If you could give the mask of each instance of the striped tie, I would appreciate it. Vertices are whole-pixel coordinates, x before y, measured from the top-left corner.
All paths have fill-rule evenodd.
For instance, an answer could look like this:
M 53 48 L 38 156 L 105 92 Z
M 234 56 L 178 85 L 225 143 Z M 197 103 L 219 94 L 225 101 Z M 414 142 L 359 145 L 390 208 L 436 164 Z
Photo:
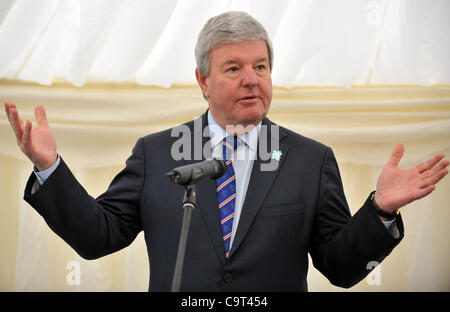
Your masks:
M 227 167 L 227 171 L 223 176 L 216 180 L 219 208 L 225 252 L 227 258 L 229 255 L 231 238 L 235 204 L 236 198 L 236 176 L 232 165 L 231 156 L 237 144 L 237 138 L 235 135 L 234 139 L 231 137 L 226 138 L 222 141 L 223 159 L 226 163 Z M 231 147 L 230 143 L 235 145 Z

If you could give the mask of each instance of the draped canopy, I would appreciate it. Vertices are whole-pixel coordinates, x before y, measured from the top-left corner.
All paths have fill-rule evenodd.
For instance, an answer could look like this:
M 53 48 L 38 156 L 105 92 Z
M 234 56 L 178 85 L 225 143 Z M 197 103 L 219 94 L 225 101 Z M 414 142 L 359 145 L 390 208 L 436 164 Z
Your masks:
M 24 80 L 49 85 L 56 80 L 65 80 L 76 86 L 83 86 L 87 81 L 116 82 L 134 82 L 138 84 L 168 87 L 176 83 L 187 84 L 195 83 L 194 70 L 196 65 L 193 52 L 198 33 L 208 18 L 228 10 L 244 10 L 260 21 L 266 28 L 273 42 L 275 58 L 273 77 L 274 84 L 280 86 L 335 86 L 405 84 L 432 85 L 450 83 L 450 37 L 450 2 L 443 0 L 430 2 L 419 0 L 390 1 L 386 0 L 371 1 L 349 0 L 344 2 L 329 0 L 279 0 L 275 2 L 270 0 L 171 0 L 159 1 L 137 0 L 50 0 L 28 1 L 1 0 L 0 8 L 0 78 Z

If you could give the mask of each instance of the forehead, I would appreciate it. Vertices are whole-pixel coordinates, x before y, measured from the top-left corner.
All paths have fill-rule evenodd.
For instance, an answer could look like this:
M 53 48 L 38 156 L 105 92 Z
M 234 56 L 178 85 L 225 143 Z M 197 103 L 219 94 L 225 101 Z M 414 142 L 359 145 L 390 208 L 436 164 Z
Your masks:
M 209 54 L 211 65 L 219 65 L 228 62 L 232 61 L 241 62 L 251 62 L 264 60 L 268 62 L 269 58 L 268 48 L 265 41 L 262 38 L 257 40 L 245 41 L 234 43 L 221 44 L 212 49 Z

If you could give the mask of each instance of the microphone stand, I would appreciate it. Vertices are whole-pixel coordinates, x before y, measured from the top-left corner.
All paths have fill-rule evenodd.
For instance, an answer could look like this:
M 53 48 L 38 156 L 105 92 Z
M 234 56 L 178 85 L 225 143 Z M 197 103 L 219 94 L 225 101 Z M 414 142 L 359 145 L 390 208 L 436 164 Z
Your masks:
M 185 253 L 191 220 L 192 211 L 197 207 L 197 197 L 196 184 L 206 173 L 208 177 L 215 179 L 223 175 L 226 171 L 226 163 L 222 160 L 215 160 L 215 163 L 211 163 L 209 159 L 199 164 L 182 166 L 174 169 L 165 174 L 174 182 L 185 186 L 185 192 L 182 207 L 184 211 L 182 225 L 175 266 L 172 283 L 171 292 L 179 292 L 180 288 L 183 271 Z
M 197 196 L 196 188 L 195 184 L 190 184 L 185 186 L 185 193 L 182 205 L 184 212 L 181 231 L 177 254 L 176 262 L 173 277 L 171 292 L 179 292 L 180 290 L 181 280 L 183 271 L 185 251 L 186 251 L 187 240 L 191 219 L 191 215 L 197 204 L 196 194 Z

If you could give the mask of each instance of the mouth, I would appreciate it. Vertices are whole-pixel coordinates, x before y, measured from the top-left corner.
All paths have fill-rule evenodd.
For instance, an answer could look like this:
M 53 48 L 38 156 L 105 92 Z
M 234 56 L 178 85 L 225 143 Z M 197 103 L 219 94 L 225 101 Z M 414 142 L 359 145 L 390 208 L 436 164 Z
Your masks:
M 250 95 L 246 96 L 239 98 L 239 101 L 253 101 L 258 99 L 259 97 L 255 95 Z

